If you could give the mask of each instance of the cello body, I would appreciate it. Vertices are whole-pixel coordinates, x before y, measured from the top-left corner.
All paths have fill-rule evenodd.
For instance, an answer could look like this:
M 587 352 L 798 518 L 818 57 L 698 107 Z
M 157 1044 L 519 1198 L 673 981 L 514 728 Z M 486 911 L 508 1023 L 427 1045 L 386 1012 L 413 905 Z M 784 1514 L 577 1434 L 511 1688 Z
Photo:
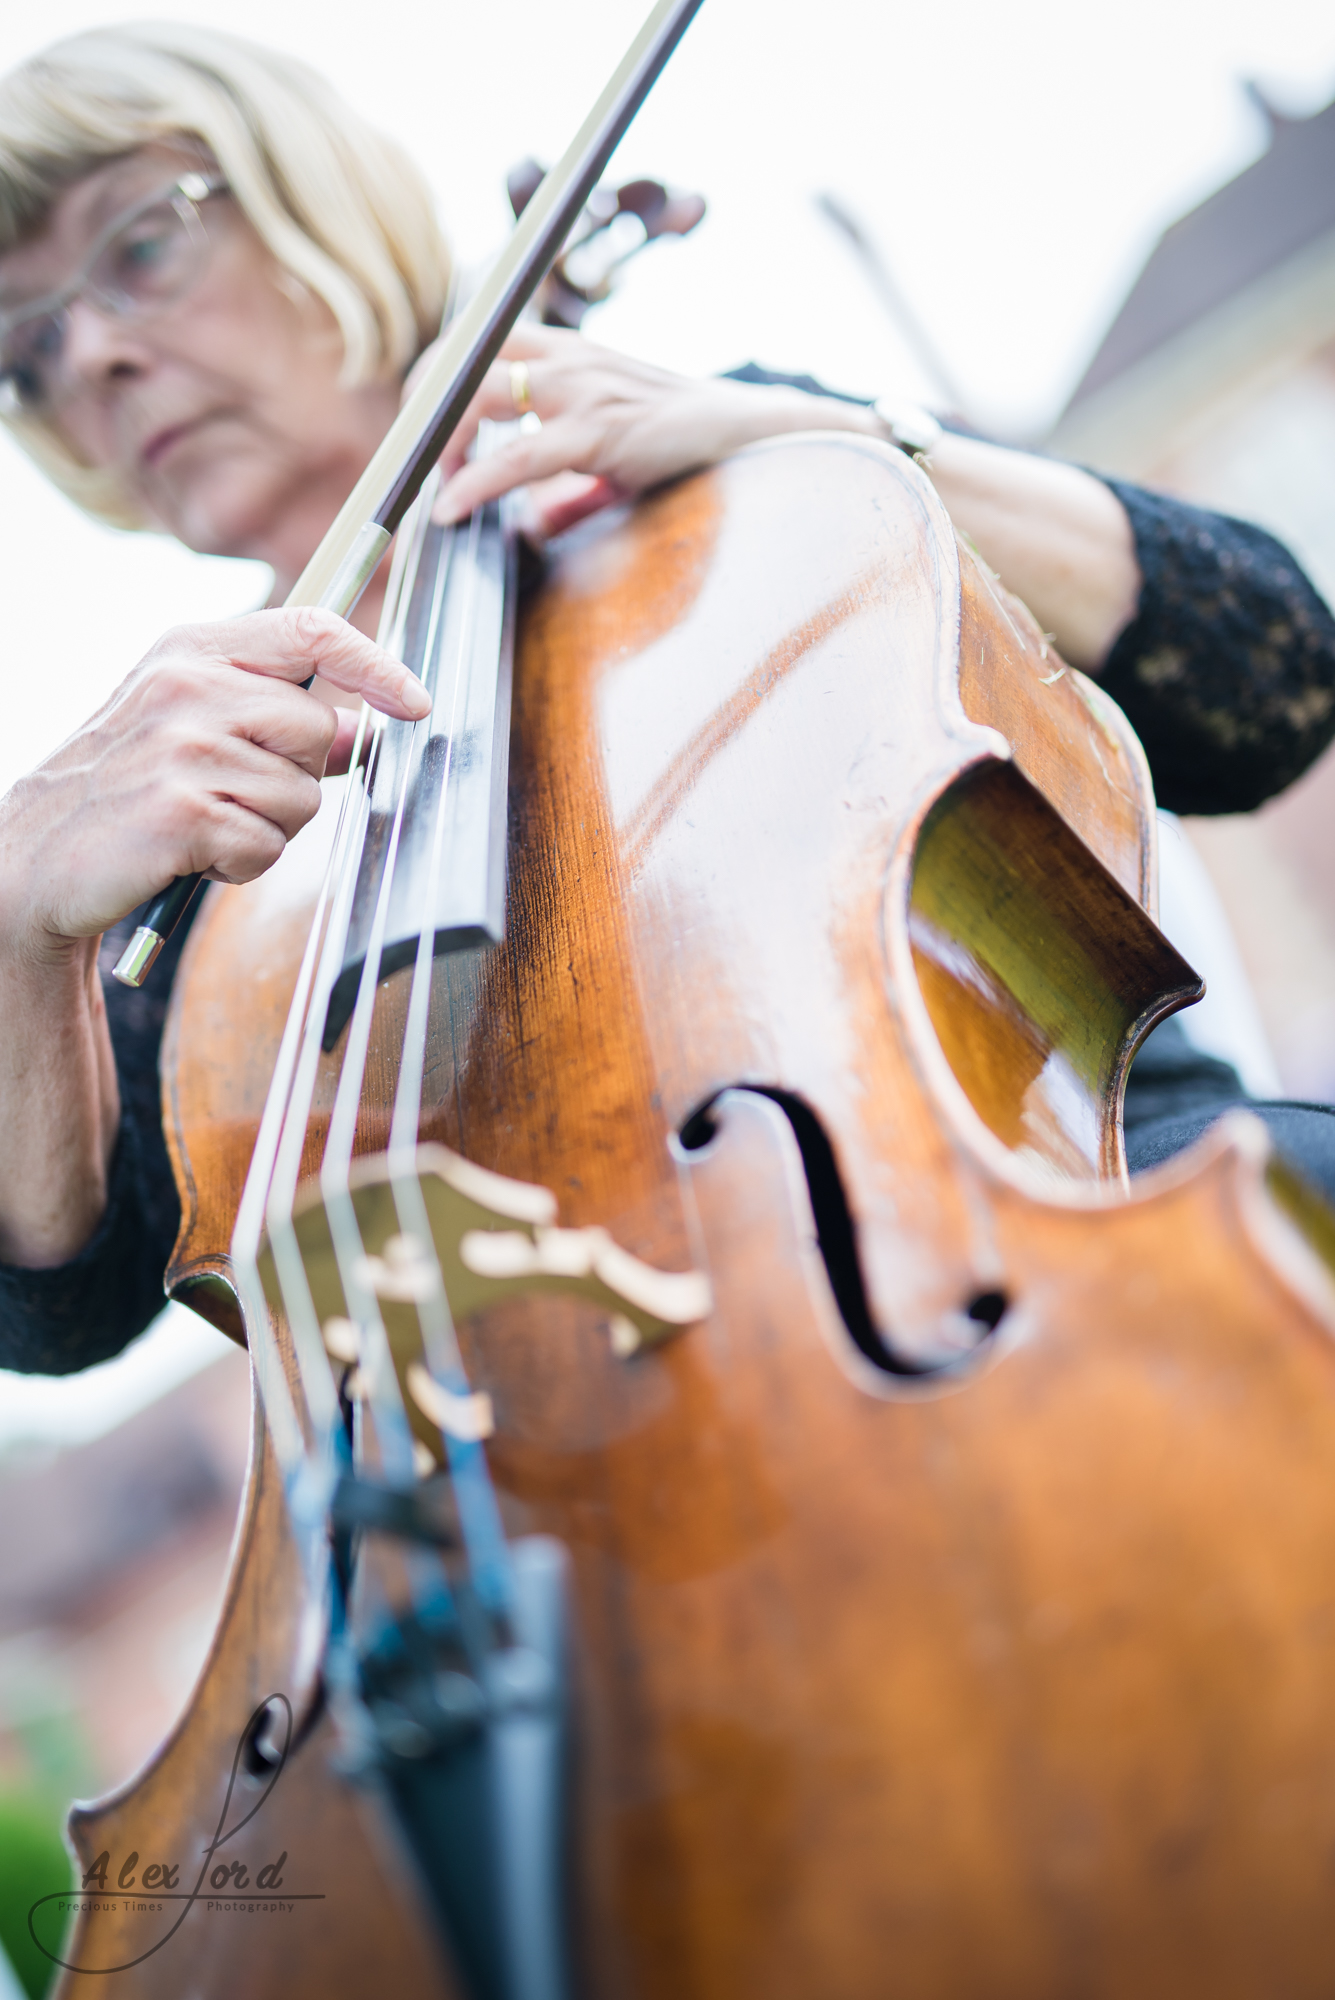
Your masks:
M 581 1992 L 597 2000 L 861 2000 L 1328 1993 L 1335 1921 L 1327 1880 L 1335 1828 L 1335 1298 L 1326 1214 L 1273 1163 L 1258 1123 L 1231 1117 L 1182 1159 L 1129 1186 L 1120 1147 L 1120 1086 L 1138 1039 L 1199 985 L 1153 926 L 1153 808 L 1141 753 L 1115 708 L 1063 665 L 957 541 L 928 482 L 898 454 L 857 439 L 809 437 L 763 447 L 566 538 L 523 609 L 516 657 L 507 941 L 437 961 L 422 1136 L 556 1195 L 563 1225 L 600 1224 L 646 1262 L 709 1272 L 712 1314 L 648 1353 L 619 1357 L 595 1307 L 555 1296 L 492 1305 L 458 1328 L 471 1383 L 494 1402 L 490 1466 L 510 1531 L 557 1536 L 572 1558 L 576 1729 L 570 1868 Z M 79 1914 L 62 1993 L 271 1995 L 458 1992 L 384 1805 L 339 1777 L 310 1670 L 319 1642 L 258 1407 L 250 1481 L 219 1633 L 187 1713 L 148 1771 L 71 1824 L 82 1869 L 102 1853 L 187 1861 L 213 1837 L 247 1717 L 276 1689 L 292 1697 L 298 1729 L 273 1794 L 220 1858 L 285 1856 L 293 1910 L 267 1921 L 192 1905 L 178 1934 L 133 1966 L 167 1923 L 115 1902 Z M 181 962 L 164 1060 L 164 1103 L 184 1212 L 169 1287 L 234 1329 L 227 1247 L 300 949 L 307 886 L 294 863 L 245 890 L 212 891 Z M 358 1146 L 383 1149 L 403 974 L 384 981 Z

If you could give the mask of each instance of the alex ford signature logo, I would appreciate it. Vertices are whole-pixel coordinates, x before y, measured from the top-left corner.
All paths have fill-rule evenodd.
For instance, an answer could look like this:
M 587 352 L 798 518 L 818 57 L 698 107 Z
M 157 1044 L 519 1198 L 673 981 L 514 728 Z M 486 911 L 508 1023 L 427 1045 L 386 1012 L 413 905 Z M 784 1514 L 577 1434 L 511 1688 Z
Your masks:
M 138 1851 L 127 1854 L 116 1876 L 116 1887 L 106 1887 L 112 1864 L 109 1850 L 100 1854 L 83 1876 L 80 1890 L 64 1889 L 38 1899 L 27 1913 L 32 1939 L 47 1958 L 68 1970 L 89 1975 L 104 1975 L 132 1969 L 164 1948 L 175 1937 L 197 1903 L 203 1901 L 207 1909 L 256 1913 L 288 1911 L 298 1902 L 324 1900 L 323 1894 L 295 1893 L 282 1887 L 287 1852 L 259 1867 L 252 1879 L 247 1863 L 214 1859 L 256 1817 L 282 1775 L 291 1741 L 293 1722 L 291 1704 L 281 1693 L 260 1704 L 240 1735 L 215 1835 L 206 1848 L 193 1887 L 179 1886 L 180 1862 L 151 1862 L 141 1869 Z M 127 1904 L 137 1913 L 156 1914 L 175 1901 L 183 1906 L 164 1936 L 138 1956 L 114 1965 L 93 1966 L 62 1958 L 41 1940 L 35 1922 L 39 1912 L 53 1904 L 62 1918 L 75 1911 L 112 1912 Z M 280 1709 L 286 1725 L 282 1745 L 268 1751 L 274 1766 L 261 1794 L 245 1814 L 229 1827 L 227 1822 L 242 1760 L 266 1718 L 275 1719 Z

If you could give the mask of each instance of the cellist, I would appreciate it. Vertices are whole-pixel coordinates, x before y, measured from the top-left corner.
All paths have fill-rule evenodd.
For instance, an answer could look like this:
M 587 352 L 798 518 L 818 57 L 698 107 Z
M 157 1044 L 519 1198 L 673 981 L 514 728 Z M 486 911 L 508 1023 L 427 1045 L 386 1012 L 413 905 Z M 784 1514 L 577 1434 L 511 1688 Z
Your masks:
M 14 434 L 63 490 L 101 519 L 169 530 L 191 548 L 268 560 L 280 595 L 307 559 L 396 410 L 404 373 L 437 326 L 449 263 L 420 175 L 305 68 L 217 32 L 174 26 L 98 31 L 56 46 L 0 84 L 0 370 Z M 140 995 L 101 984 L 97 943 L 166 880 L 187 869 L 243 880 L 270 864 L 317 804 L 316 778 L 347 742 L 320 696 L 371 699 L 392 714 L 419 712 L 404 673 L 349 627 L 269 613 L 164 639 L 101 710 L 0 804 L 6 1037 L 0 1103 L 11 1141 L 0 1169 L 0 1364 L 62 1373 L 118 1351 L 156 1312 L 178 1214 L 157 1109 L 156 1058 L 171 965 Z M 846 426 L 914 444 L 866 407 L 777 385 L 686 384 L 587 348 L 520 334 L 478 407 L 511 418 L 535 407 L 546 428 L 499 462 L 506 483 L 574 470 L 587 484 L 538 501 L 551 528 L 588 505 L 588 476 L 627 494 L 775 430 Z M 1076 663 L 1113 671 L 1117 650 L 1176 588 L 1172 516 L 1080 472 L 956 438 L 936 453 L 936 477 L 959 522 Z M 1278 756 L 1298 768 L 1322 746 L 1335 654 L 1329 618 L 1295 568 L 1269 560 L 1254 567 L 1255 602 L 1308 622 L 1292 668 L 1328 700 L 1312 727 L 1271 717 Z M 1193 660 L 1213 644 L 1208 621 L 1183 615 Z M 446 502 L 468 503 L 472 470 L 457 474 Z M 1218 542 L 1214 578 L 1235 561 L 1232 543 Z M 358 611 L 368 629 L 377 612 L 374 588 Z M 312 695 L 293 686 L 318 669 Z

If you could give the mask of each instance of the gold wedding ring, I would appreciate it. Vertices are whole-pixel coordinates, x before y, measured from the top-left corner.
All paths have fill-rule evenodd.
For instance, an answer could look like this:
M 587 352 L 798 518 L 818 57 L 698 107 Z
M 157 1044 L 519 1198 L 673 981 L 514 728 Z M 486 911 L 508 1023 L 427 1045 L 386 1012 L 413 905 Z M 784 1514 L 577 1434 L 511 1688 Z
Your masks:
M 512 402 L 517 416 L 523 417 L 533 410 L 529 368 L 523 360 L 510 362 L 510 386 Z

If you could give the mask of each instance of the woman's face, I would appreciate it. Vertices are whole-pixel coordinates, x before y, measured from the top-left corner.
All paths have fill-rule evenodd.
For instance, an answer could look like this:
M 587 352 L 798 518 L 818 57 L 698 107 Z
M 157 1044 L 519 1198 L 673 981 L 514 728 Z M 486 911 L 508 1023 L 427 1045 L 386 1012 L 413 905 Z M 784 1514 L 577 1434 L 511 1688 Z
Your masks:
M 343 344 L 331 312 L 278 266 L 232 198 L 217 194 L 200 207 L 209 246 L 187 291 L 147 316 L 120 318 L 85 297 L 73 301 L 64 324 L 60 398 L 49 418 L 83 463 L 114 471 L 156 522 L 199 551 L 268 560 L 285 586 L 299 573 L 387 428 L 398 406 L 399 384 L 390 380 L 352 391 L 338 386 Z M 184 144 L 150 146 L 100 168 L 65 191 L 39 238 L 0 258 L 0 311 L 7 313 L 56 291 L 75 275 L 107 226 L 140 201 L 166 191 L 180 173 L 200 170 L 200 158 Z

